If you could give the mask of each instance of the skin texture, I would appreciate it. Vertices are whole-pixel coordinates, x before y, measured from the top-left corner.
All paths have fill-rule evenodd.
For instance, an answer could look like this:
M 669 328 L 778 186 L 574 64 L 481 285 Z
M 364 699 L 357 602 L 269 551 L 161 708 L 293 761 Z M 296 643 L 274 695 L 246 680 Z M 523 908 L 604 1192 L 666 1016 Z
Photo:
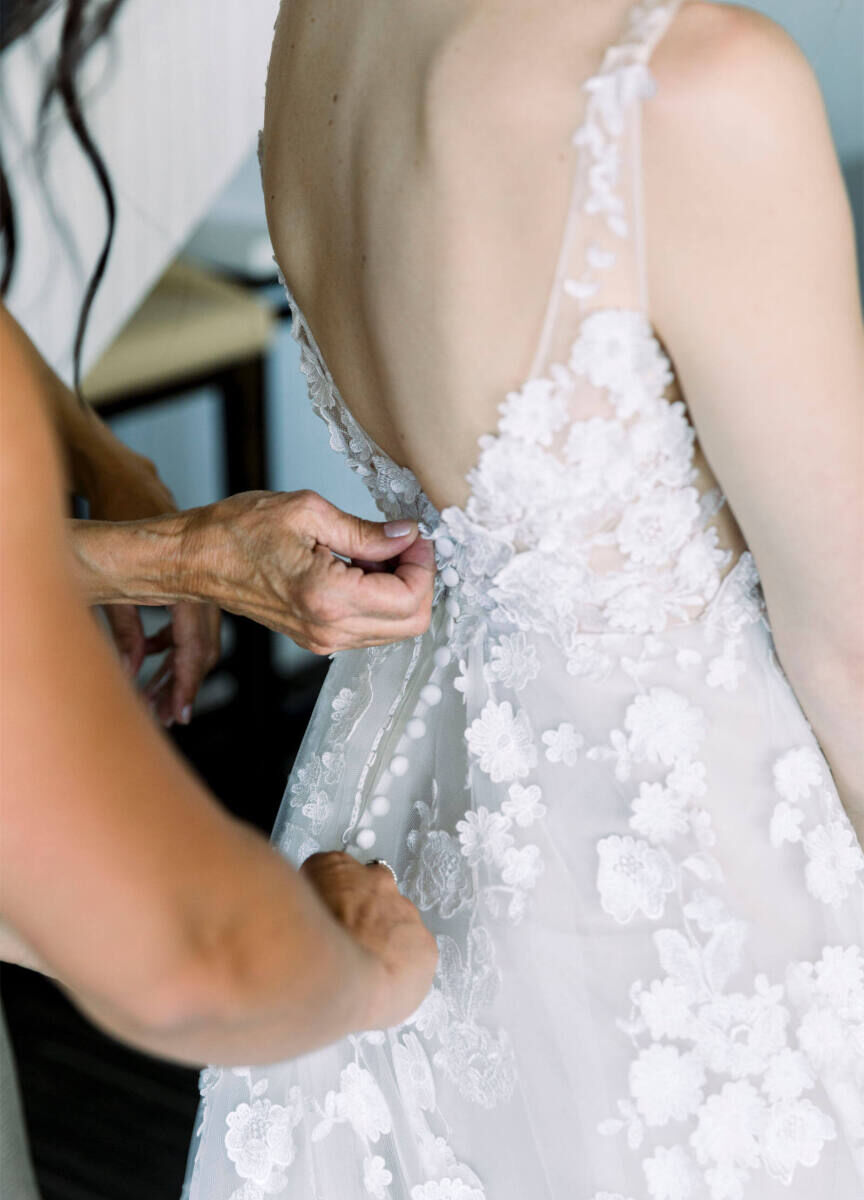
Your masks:
M 430 985 L 438 953 L 415 908 L 400 895 L 387 868 L 368 868 L 340 853 L 316 855 L 297 873 L 258 833 L 228 816 L 198 783 L 148 719 L 79 593 L 62 515 L 64 494 L 60 459 L 38 382 L 0 315 L 0 502 L 6 515 L 0 531 L 0 668 L 5 696 L 0 708 L 0 800 L 0 906 L 9 954 L 18 945 L 70 990 L 75 1001 L 105 1029 L 143 1049 L 185 1062 L 259 1063 L 300 1054 L 356 1030 L 394 1023 L 414 1011 Z
M 571 133 L 585 110 L 578 82 L 599 66 L 604 47 L 617 37 L 630 4 L 622 0 L 473 3 L 350 5 L 294 0 L 280 12 L 268 82 L 263 175 L 272 238 L 279 261 L 353 415 L 399 464 L 412 468 L 436 506 L 464 503 L 478 435 L 495 430 L 499 401 L 526 380 L 540 332 L 567 209 Z M 716 479 L 729 501 L 716 522 L 723 546 L 750 545 L 758 564 L 780 661 L 823 748 L 859 838 L 864 837 L 864 751 L 860 734 L 864 697 L 862 397 L 864 393 L 864 339 L 850 210 L 817 83 L 800 50 L 777 25 L 745 8 L 686 0 L 651 63 L 660 90 L 644 106 L 643 162 L 649 317 L 678 371 L 708 486 Z

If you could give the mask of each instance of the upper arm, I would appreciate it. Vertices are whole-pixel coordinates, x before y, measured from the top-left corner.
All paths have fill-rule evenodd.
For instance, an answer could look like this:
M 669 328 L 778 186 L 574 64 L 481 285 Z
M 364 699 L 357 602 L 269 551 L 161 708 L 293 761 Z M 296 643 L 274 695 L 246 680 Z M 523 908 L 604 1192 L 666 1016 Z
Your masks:
M 204 905 L 207 864 L 224 853 L 228 818 L 222 815 L 151 726 L 76 588 L 65 541 L 61 461 L 35 378 L 0 305 L 0 676 L 3 685 L 0 700 L 0 911 L 54 973 L 81 994 L 133 1017 L 157 987 L 179 969 L 193 939 L 195 905 Z M 189 845 L 197 846 L 203 867 L 197 878 L 189 869 Z
M 698 2 L 687 4 L 654 57 L 658 93 L 645 107 L 644 151 L 648 279 L 652 318 L 672 356 L 702 446 L 758 564 L 778 649 L 801 647 L 795 652 L 861 656 L 864 487 L 864 340 L 852 218 L 819 87 L 800 49 L 777 25 L 748 10 Z

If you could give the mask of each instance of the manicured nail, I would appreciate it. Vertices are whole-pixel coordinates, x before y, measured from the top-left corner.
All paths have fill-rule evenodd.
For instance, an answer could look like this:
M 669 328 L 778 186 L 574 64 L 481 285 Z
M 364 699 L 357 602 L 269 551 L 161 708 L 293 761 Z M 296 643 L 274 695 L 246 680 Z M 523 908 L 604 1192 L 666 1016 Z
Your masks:
M 191 705 L 186 705 L 181 712 L 181 724 L 187 725 L 190 723 L 192 714 L 192 709 Z
M 383 527 L 385 535 L 389 538 L 401 538 L 412 532 L 412 523 L 409 521 L 394 521 L 385 523 Z

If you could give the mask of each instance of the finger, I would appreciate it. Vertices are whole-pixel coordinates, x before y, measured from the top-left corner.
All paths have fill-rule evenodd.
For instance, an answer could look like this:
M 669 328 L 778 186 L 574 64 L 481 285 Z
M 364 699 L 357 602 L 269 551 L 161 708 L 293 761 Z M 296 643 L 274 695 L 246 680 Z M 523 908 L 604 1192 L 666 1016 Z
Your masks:
M 146 641 L 139 611 L 135 605 L 109 605 L 104 607 L 104 612 L 125 671 L 130 678 L 135 678 L 146 656 Z
M 146 654 L 150 655 L 170 649 L 174 646 L 174 633 L 172 620 L 158 629 L 154 634 L 148 636 L 145 642 L 146 650 Z
M 418 537 L 415 541 L 399 553 L 397 565 L 415 565 L 434 573 L 436 569 L 436 563 L 433 543 L 430 539 Z
M 169 653 L 154 673 L 143 690 L 143 695 L 148 701 L 152 701 L 159 691 L 168 675 L 171 673 L 173 666 L 173 655 Z
M 175 720 L 186 726 L 192 720 L 192 705 L 198 693 L 198 688 L 210 666 L 209 613 L 205 605 L 189 604 L 175 605 L 172 615 L 174 635 L 174 681 L 172 693 L 172 711 Z
M 170 728 L 175 723 L 175 717 L 173 705 L 173 673 L 169 673 L 152 701 L 152 707 L 161 724 L 166 728 Z
M 318 543 L 347 558 L 359 558 L 369 562 L 382 562 L 397 556 L 418 538 L 417 522 L 405 520 L 382 523 L 368 521 L 342 511 L 316 495 L 313 501 L 304 506 L 300 518 L 304 531 L 313 536 Z
M 434 587 L 434 571 L 424 566 L 409 561 L 400 563 L 392 573 L 363 575 L 355 585 L 358 597 L 358 615 L 363 612 L 386 619 L 401 621 L 414 617 L 420 613 L 429 614 Z
M 372 562 L 364 559 L 352 558 L 351 565 L 358 567 L 366 573 L 381 573 L 389 570 L 390 566 L 389 562 Z

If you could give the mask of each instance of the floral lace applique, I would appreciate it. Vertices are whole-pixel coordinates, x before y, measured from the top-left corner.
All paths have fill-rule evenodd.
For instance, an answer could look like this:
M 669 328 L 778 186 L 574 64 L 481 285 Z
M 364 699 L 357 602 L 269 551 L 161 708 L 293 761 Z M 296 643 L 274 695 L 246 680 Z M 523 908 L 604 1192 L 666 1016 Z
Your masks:
M 248 1101 L 241 1102 L 226 1118 L 225 1146 L 228 1158 L 234 1165 L 237 1175 L 247 1182 L 239 1193 L 252 1200 L 283 1190 L 289 1184 L 286 1170 L 294 1161 L 296 1153 L 294 1131 L 303 1119 L 303 1103 L 299 1087 L 294 1086 L 289 1089 L 286 1104 L 273 1104 L 266 1096 L 269 1084 L 265 1077 L 253 1083 L 249 1068 L 234 1068 L 233 1074 L 246 1080 L 249 1091 Z
M 432 1061 L 468 1100 L 488 1108 L 510 1098 L 515 1087 L 516 1073 L 513 1051 L 506 1033 L 502 1029 L 495 1034 L 481 1022 L 493 1002 L 499 986 L 499 975 L 490 934 L 479 924 L 468 935 L 465 959 L 457 942 L 447 935 L 438 935 L 439 954 L 438 986 L 433 987 L 421 1006 L 409 1020 L 425 1038 L 438 1042 Z
M 659 921 L 674 901 L 680 923 L 655 930 L 653 937 L 662 974 L 646 983 L 637 978 L 630 988 L 631 1012 L 617 1023 L 635 1047 L 628 1074 L 629 1094 L 618 1102 L 618 1114 L 599 1123 L 601 1135 L 625 1134 L 628 1146 L 637 1151 L 648 1131 L 686 1126 L 675 1144 L 657 1147 L 642 1163 L 650 1200 L 695 1196 L 704 1187 L 711 1200 L 743 1200 L 745 1186 L 758 1170 L 788 1186 L 798 1170 L 817 1165 L 825 1145 L 837 1137 L 835 1121 L 809 1093 L 820 1079 L 843 1104 L 864 1135 L 864 1038 L 864 958 L 858 946 L 826 946 L 818 963 L 791 963 L 782 983 L 757 972 L 748 991 L 731 991 L 728 986 L 740 970 L 750 927 L 731 913 L 716 888 L 724 877 L 709 849 L 716 840 L 708 813 L 695 807 L 694 800 L 706 790 L 705 766 L 696 759 L 705 733 L 697 708 L 668 689 L 653 689 L 633 699 L 623 722 L 629 738 L 619 731 L 604 757 L 627 762 L 627 779 L 635 764 L 672 766 L 662 781 L 642 780 L 630 807 L 630 825 L 642 838 L 611 836 L 598 841 L 598 891 L 602 908 L 622 924 L 638 916 Z M 772 843 L 801 842 L 808 856 L 808 887 L 817 898 L 839 904 L 864 868 L 860 847 L 855 854 L 835 798 L 826 788 L 822 760 L 811 746 L 786 751 L 773 763 L 773 781 L 782 799 L 775 808 L 771 831 Z M 828 820 L 804 835 L 802 803 L 822 787 Z M 688 835 L 693 835 L 701 849 L 674 853 Z
M 806 887 L 813 897 L 828 905 L 837 906 L 845 902 L 855 887 L 864 897 L 864 854 L 848 817 L 828 785 L 822 758 L 810 745 L 788 751 L 776 759 L 773 765 L 774 788 L 781 798 L 773 810 L 769 833 L 771 845 L 778 849 L 786 843 L 801 844 L 806 859 L 805 872 Z M 800 804 L 814 794 L 822 807 L 823 820 L 805 827 L 806 815 Z

